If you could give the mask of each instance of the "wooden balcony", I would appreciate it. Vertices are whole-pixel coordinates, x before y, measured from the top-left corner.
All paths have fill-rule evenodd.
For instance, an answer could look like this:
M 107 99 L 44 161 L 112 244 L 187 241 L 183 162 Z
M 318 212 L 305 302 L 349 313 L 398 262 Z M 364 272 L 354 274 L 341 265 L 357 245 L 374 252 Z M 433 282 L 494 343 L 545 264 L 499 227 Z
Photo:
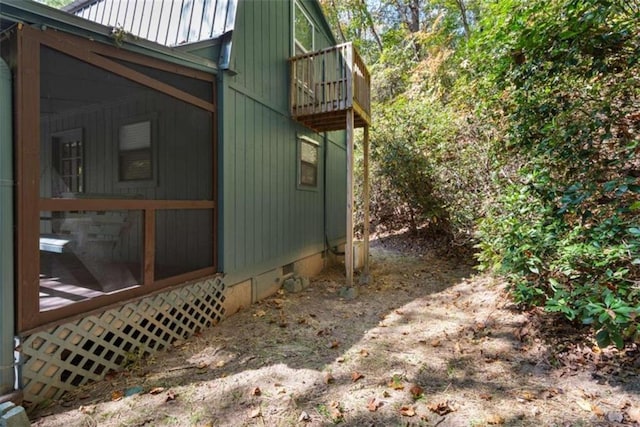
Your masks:
M 354 109 L 354 128 L 369 126 L 371 106 L 370 95 L 370 75 L 364 63 L 352 43 L 345 43 L 337 46 L 296 56 L 291 58 L 290 112 L 295 120 L 318 132 L 346 129 L 347 110 Z

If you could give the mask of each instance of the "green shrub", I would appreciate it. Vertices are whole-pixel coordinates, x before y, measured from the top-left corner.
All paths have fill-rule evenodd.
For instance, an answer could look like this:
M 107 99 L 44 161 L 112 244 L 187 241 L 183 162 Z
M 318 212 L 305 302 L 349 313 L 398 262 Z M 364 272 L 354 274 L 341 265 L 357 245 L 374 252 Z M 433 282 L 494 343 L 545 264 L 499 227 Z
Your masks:
M 550 2 L 537 0 L 498 13 L 490 18 L 495 27 L 476 41 L 476 61 L 487 51 L 494 55 L 482 71 L 487 73 L 483 83 L 484 94 L 496 93 L 484 107 L 494 110 L 493 117 L 503 120 L 505 136 L 494 143 L 497 163 L 513 172 L 496 180 L 502 195 L 480 226 L 480 260 L 484 268 L 493 268 L 510 278 L 515 299 L 525 304 L 544 305 L 548 311 L 561 312 L 569 319 L 593 325 L 599 345 L 623 346 L 624 342 L 640 338 L 640 268 L 640 181 L 640 165 L 637 155 L 640 144 L 640 115 L 637 110 L 640 100 L 640 36 L 637 23 L 638 11 L 624 3 L 602 0 L 558 0 Z M 497 41 L 509 40 L 507 49 L 497 50 L 488 48 Z

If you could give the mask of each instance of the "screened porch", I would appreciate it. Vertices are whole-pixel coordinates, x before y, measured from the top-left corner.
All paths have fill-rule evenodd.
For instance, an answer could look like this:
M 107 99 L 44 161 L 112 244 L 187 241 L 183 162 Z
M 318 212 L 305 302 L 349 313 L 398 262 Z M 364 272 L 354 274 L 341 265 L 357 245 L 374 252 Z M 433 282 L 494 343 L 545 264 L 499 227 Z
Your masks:
M 16 100 L 21 109 L 16 129 L 17 147 L 17 210 L 21 220 L 17 229 L 18 259 L 19 329 L 23 331 L 60 319 L 154 292 L 159 289 L 216 273 L 215 100 L 214 75 L 48 30 L 16 26 L 2 55 L 21 68 L 36 71 L 36 81 L 16 80 Z

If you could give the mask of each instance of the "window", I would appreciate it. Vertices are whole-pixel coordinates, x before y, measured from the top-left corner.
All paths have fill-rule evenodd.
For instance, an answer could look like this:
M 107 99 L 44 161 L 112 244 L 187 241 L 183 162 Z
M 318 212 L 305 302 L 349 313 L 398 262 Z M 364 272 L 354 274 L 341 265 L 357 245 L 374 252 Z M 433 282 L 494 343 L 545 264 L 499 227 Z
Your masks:
M 309 138 L 301 136 L 302 137 L 298 137 L 299 145 L 299 177 L 298 184 L 303 187 L 312 188 L 316 188 L 318 185 L 318 172 L 319 156 L 318 143 Z
M 314 50 L 314 26 L 310 19 L 302 9 L 298 2 L 295 2 L 294 11 L 294 55 L 302 54 Z
M 151 121 L 144 121 L 136 123 L 128 124 L 120 127 L 119 132 L 119 152 L 118 156 L 119 176 L 119 181 L 136 181 L 149 180 L 153 179 L 153 167 L 151 135 Z
M 53 197 L 59 197 L 66 193 L 82 193 L 84 190 L 83 167 L 84 159 L 84 147 L 82 133 L 82 129 L 79 128 L 60 132 L 53 134 L 51 138 L 52 142 L 52 151 L 53 175 L 51 179 Z

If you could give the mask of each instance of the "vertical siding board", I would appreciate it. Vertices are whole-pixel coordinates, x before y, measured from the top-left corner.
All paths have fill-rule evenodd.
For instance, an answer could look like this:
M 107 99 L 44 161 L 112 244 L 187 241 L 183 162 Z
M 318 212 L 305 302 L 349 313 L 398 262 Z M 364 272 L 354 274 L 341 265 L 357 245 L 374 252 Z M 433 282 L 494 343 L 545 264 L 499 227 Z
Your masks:
M 268 142 L 269 167 L 268 171 L 269 175 L 269 186 L 267 190 L 267 194 L 270 202 L 270 213 L 267 224 L 269 232 L 270 249 L 266 256 L 269 256 L 272 247 L 276 252 L 278 247 L 274 248 L 274 245 L 277 245 L 277 222 L 278 218 L 277 213 L 277 207 L 280 201 L 275 198 L 278 194 L 277 187 L 277 169 L 278 169 L 276 153 L 278 141 L 278 136 L 275 130 L 278 118 L 274 113 L 268 124 L 269 131 L 267 140 Z
M 246 182 L 247 184 L 246 192 L 247 210 L 246 223 L 247 233 L 245 237 L 245 245 L 247 256 L 245 263 L 245 267 L 249 267 L 256 263 L 256 232 L 257 226 L 256 222 L 258 214 L 259 207 L 256 203 L 256 186 L 257 178 L 255 161 L 256 143 L 256 111 L 257 107 L 255 103 L 245 97 L 246 124 L 247 132 L 246 142 L 247 146 L 246 151 L 246 162 L 244 166 L 247 176 Z
M 236 93 L 227 86 L 228 77 L 224 77 L 223 95 L 224 99 L 223 121 L 222 123 L 224 139 L 219 143 L 223 144 L 222 152 L 223 158 L 221 164 L 223 177 L 222 184 L 223 185 L 221 194 L 223 213 L 223 229 L 220 230 L 223 235 L 223 264 L 221 264 L 221 270 L 226 272 L 235 270 L 236 266 L 235 262 L 236 256 L 237 239 L 235 237 L 237 218 L 235 214 L 235 204 L 238 196 L 237 191 L 237 182 L 234 175 L 237 142 L 236 135 L 236 129 L 233 122 L 236 112 Z
M 244 114 L 244 104 L 242 101 L 242 95 L 237 94 L 235 97 L 235 112 L 232 125 L 236 132 L 236 137 L 234 144 L 236 148 L 235 155 L 235 160 L 232 164 L 235 175 L 236 191 L 234 197 L 235 206 L 233 212 L 236 222 L 231 238 L 235 238 L 235 251 L 234 268 L 239 269 L 244 263 L 244 255 L 243 251 L 244 247 L 245 229 L 245 218 L 246 208 L 244 200 L 246 196 L 245 187 L 245 128 L 240 121 Z

